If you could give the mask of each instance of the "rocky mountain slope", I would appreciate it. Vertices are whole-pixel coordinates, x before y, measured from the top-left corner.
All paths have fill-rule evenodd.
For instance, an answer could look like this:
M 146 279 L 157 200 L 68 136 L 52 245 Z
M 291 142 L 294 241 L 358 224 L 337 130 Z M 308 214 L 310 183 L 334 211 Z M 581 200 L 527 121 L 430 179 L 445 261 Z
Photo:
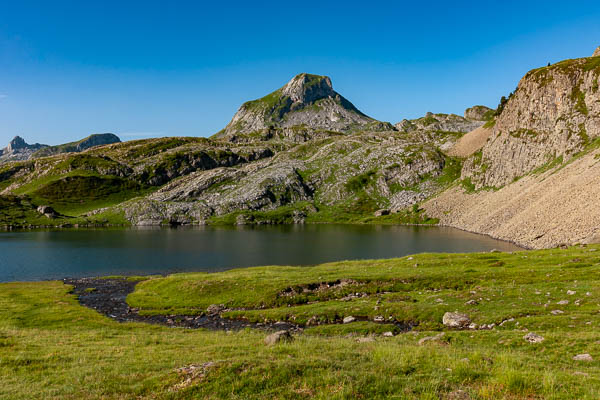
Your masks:
M 554 246 L 561 243 L 593 242 L 599 239 L 600 209 L 595 201 L 600 173 L 598 166 L 600 142 L 600 54 L 593 57 L 563 61 L 553 65 L 533 70 L 525 75 L 496 118 L 487 139 L 481 148 L 465 161 L 461 175 L 462 186 L 458 186 L 425 203 L 424 207 L 431 216 L 439 218 L 441 223 L 493 236 L 537 248 Z

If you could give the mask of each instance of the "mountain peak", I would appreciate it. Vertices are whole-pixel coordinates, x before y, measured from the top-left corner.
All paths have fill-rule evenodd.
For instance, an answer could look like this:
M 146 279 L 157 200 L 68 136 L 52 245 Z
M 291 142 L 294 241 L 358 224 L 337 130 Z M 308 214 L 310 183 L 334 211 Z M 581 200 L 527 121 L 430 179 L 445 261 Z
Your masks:
M 308 104 L 320 99 L 330 97 L 335 97 L 336 93 L 333 89 L 330 77 L 303 73 L 301 73 L 292 78 L 281 90 L 282 95 L 290 98 L 292 102 L 296 102 Z
M 295 76 L 281 88 L 259 99 L 246 102 L 240 107 L 230 122 L 216 137 L 227 137 L 231 140 L 236 140 L 237 136 L 277 129 L 283 130 L 298 129 L 312 132 L 322 130 L 340 132 L 351 132 L 359 130 L 395 130 L 391 124 L 380 122 L 362 113 L 349 101 L 334 90 L 330 78 L 326 76 L 302 73 Z
M 19 136 L 15 136 L 9 143 L 7 149 L 8 152 L 28 148 L 29 145 L 27 144 L 23 138 Z
M 594 52 L 592 56 L 594 57 L 599 56 L 600 56 L 600 46 L 598 46 Z

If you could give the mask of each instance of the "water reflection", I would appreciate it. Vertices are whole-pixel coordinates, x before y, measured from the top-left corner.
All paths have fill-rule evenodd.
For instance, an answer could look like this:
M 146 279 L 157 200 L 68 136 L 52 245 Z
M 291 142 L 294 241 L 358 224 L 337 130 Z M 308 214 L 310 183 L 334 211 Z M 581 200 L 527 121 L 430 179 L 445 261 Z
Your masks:
M 508 251 L 517 250 L 516 245 L 446 227 L 345 225 L 286 225 L 281 226 L 201 227 L 172 229 L 155 227 L 124 229 L 73 230 L 9 232 L 0 233 L 0 281 L 59 279 L 65 277 L 75 277 L 120 274 L 146 274 L 185 271 L 216 271 L 239 267 L 262 265 L 308 265 L 337 260 L 388 258 L 423 252 L 462 252 L 485 251 L 494 248 Z

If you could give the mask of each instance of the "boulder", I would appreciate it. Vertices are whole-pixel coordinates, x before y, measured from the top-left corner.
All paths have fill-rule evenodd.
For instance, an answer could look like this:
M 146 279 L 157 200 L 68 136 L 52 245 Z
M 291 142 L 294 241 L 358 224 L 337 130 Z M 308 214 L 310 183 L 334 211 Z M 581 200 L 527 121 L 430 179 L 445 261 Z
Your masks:
M 523 339 L 531 343 L 539 343 L 543 341 L 544 339 L 545 338 L 541 336 L 532 332 L 530 332 L 523 337 Z
M 53 218 L 56 217 L 57 213 L 56 212 L 52 207 L 45 205 L 39 205 L 37 209 L 38 212 L 49 218 Z
M 283 342 L 290 342 L 294 340 L 292 336 L 289 331 L 286 331 L 282 330 L 269 335 L 264 339 L 264 343 L 267 345 L 272 345 Z
M 356 319 L 356 318 L 352 316 L 348 316 L 344 318 L 343 321 L 344 324 L 351 323 L 357 320 Z
M 578 361 L 593 361 L 593 359 L 591 355 L 586 353 L 582 354 L 579 354 L 573 357 L 573 360 Z
M 462 313 L 454 312 L 446 312 L 443 316 L 443 324 L 448 327 L 453 328 L 465 328 L 470 325 L 471 321 L 468 315 Z

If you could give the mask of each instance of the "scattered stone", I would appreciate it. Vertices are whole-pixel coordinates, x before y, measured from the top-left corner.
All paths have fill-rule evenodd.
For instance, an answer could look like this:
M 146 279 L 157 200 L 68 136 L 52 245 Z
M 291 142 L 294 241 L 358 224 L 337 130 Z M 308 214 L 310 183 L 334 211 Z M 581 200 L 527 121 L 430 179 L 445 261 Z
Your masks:
M 206 312 L 210 315 L 217 315 L 219 314 L 226 309 L 224 305 L 222 304 L 216 305 L 218 304 L 212 304 L 208 306 Z
M 317 317 L 315 316 L 313 316 L 307 320 L 306 326 L 312 326 L 319 325 L 319 321 Z
M 473 323 L 469 324 L 468 328 L 472 330 L 474 330 L 478 328 L 478 325 L 476 323 Z
M 282 342 L 289 342 L 293 341 L 293 337 L 289 332 L 289 331 L 282 330 L 269 335 L 264 339 L 264 343 L 267 345 L 273 345 Z
M 352 316 L 348 316 L 344 318 L 343 317 L 343 322 L 344 324 L 351 323 L 357 320 L 356 319 L 356 318 Z
M 470 318 L 466 314 L 455 312 L 447 312 L 443 315 L 443 319 L 442 321 L 444 325 L 453 328 L 464 328 L 468 326 L 471 322 Z
M 573 357 L 573 360 L 578 361 L 585 361 L 589 362 L 594 360 L 593 359 L 591 355 L 586 353 L 582 354 L 579 354 Z
M 502 321 L 499 325 L 499 326 L 503 326 L 506 323 L 515 321 L 515 319 L 513 318 L 509 318 L 509 319 Z
M 553 310 L 550 312 L 553 316 L 554 315 L 564 314 L 564 311 L 560 310 Z
M 576 294 L 576 291 L 571 290 L 567 290 L 567 295 L 572 295 Z
M 558 301 L 557 304 L 560 305 L 565 305 L 569 304 L 569 301 L 567 300 L 560 300 L 562 301 Z
M 589 374 L 584 372 L 577 371 L 572 374 L 574 375 L 582 376 L 586 377 L 589 377 Z
M 200 380 L 205 377 L 206 374 L 210 368 L 214 367 L 217 364 L 213 362 L 208 362 L 200 365 L 194 364 L 175 369 L 177 370 L 175 371 L 184 378 L 183 382 L 177 384 L 172 387 L 172 391 L 176 391 L 184 389 L 190 386 L 195 382 Z
M 500 253 L 500 250 L 493 248 L 495 249 L 490 250 L 490 253 Z
M 477 305 L 478 303 L 478 301 L 474 299 L 472 299 L 468 301 L 464 304 L 469 305 Z
M 522 338 L 531 343 L 542 343 L 540 342 L 544 341 L 544 337 L 532 332 L 531 332 L 527 334 Z
M 394 333 L 390 331 L 386 331 L 388 332 L 384 332 L 382 335 L 382 336 L 387 337 L 393 337 L 394 335 Z
M 422 338 L 418 341 L 418 345 L 422 345 L 428 342 L 433 341 L 439 341 L 445 334 L 446 333 L 442 332 L 437 335 L 434 336 L 430 336 Z
M 375 316 L 373 320 L 375 321 L 373 322 L 383 322 L 385 320 L 383 316 Z

